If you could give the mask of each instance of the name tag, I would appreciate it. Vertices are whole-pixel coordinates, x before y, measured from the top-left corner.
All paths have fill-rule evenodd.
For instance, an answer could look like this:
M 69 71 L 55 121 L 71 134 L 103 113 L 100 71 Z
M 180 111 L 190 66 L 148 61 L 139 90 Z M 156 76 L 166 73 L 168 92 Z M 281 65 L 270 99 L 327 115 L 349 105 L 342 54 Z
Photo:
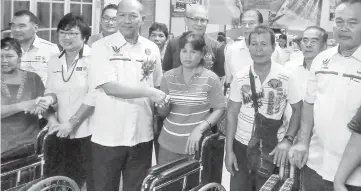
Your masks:
M 76 71 L 85 71 L 86 69 L 86 67 L 76 67 Z
M 131 59 L 126 57 L 112 57 L 108 60 L 113 61 L 131 61 Z

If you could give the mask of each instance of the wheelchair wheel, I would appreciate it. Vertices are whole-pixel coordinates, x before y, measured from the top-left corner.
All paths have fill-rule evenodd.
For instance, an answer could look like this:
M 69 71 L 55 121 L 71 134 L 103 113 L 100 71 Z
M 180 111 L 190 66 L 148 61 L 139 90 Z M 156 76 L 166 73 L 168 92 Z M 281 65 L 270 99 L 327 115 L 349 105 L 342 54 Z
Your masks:
M 217 183 L 209 183 L 199 189 L 199 191 L 226 191 L 226 190 L 221 184 Z
M 69 178 L 64 176 L 56 176 L 52 177 L 46 178 L 36 183 L 29 188 L 28 191 L 80 191 L 80 189 L 76 183 L 76 182 Z

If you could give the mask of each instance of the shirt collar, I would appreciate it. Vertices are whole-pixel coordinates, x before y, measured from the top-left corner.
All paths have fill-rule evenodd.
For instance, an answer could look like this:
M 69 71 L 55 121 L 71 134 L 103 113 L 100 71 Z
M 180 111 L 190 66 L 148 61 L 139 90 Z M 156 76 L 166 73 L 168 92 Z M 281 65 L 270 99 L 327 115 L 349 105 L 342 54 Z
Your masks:
M 91 48 L 86 44 L 84 44 L 84 45 L 79 52 L 76 58 L 76 59 L 85 57 L 86 56 L 90 56 L 91 54 Z M 62 58 L 65 54 L 66 51 L 64 49 L 58 56 L 58 58 Z
M 126 44 L 127 42 L 124 37 L 121 33 L 122 32 L 118 31 L 112 35 L 115 35 L 112 37 L 116 38 L 111 40 L 113 42 L 117 42 L 118 44 L 118 42 L 122 45 Z M 138 33 L 138 39 L 136 43 L 133 45 L 137 45 L 139 42 L 140 44 L 144 43 L 144 41 L 140 35 Z
M 40 43 L 41 45 L 40 41 L 40 38 L 36 35 L 35 34 L 35 38 L 33 43 L 31 47 L 40 48 Z
M 349 57 L 352 57 L 361 62 L 361 46 L 357 47 L 359 48 Z M 340 45 L 338 45 L 337 48 L 337 53 L 341 55 L 340 50 Z
M 276 63 L 272 62 L 270 71 L 266 78 L 264 82 L 268 81 L 269 79 L 273 78 L 274 75 L 278 73 L 277 72 L 279 68 L 279 67 L 283 67 L 281 65 Z M 254 68 L 254 64 L 251 65 L 251 70 L 254 76 L 257 77 L 255 76 L 259 77 L 258 76 L 255 71 Z

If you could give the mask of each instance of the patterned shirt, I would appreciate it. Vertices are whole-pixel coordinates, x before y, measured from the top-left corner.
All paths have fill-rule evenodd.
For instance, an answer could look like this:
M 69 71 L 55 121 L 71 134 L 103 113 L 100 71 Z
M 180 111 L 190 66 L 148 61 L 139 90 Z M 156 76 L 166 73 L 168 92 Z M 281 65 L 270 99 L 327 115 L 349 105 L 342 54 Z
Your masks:
M 258 97 L 259 113 L 270 119 L 280 120 L 284 113 L 287 103 L 294 104 L 301 101 L 302 97 L 298 90 L 294 79 L 286 68 L 277 63 L 273 63 L 270 72 L 262 84 L 259 77 L 254 70 L 253 65 L 248 66 L 236 73 L 231 83 L 230 98 L 233 101 L 242 103 L 238 119 L 236 135 L 236 139 L 243 144 L 248 145 L 248 143 L 251 138 L 254 119 L 254 112 L 253 103 L 251 97 L 251 91 L 249 74 L 250 66 L 255 79 L 255 84 Z M 281 140 L 285 133 L 284 127 L 281 127 L 278 132 L 278 139 Z
M 160 145 L 166 149 L 175 153 L 184 154 L 187 140 L 194 128 L 198 125 L 210 115 L 210 109 L 214 109 L 225 108 L 226 104 L 224 95 L 223 96 L 221 83 L 217 75 L 211 71 L 201 67 L 198 68 L 194 76 L 193 76 L 188 84 L 185 83 L 183 76 L 183 66 L 178 67 L 178 68 L 168 71 L 164 76 L 161 82 L 161 90 L 170 95 L 171 96 L 170 107 L 170 112 L 164 121 L 163 129 L 160 135 L 159 140 Z

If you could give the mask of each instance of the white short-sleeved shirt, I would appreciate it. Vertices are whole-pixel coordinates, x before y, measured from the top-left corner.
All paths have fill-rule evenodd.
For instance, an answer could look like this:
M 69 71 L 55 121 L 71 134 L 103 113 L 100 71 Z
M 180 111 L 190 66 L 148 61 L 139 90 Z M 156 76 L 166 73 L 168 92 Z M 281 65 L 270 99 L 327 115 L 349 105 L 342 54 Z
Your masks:
M 304 57 L 302 56 L 299 57 L 289 61 L 285 64 L 285 67 L 290 70 L 293 76 L 297 79 L 297 84 L 298 82 L 300 92 L 303 98 L 306 93 L 307 81 L 311 73 L 310 72 L 304 65 Z
M 275 62 L 280 64 L 283 65 L 288 61 L 289 61 L 292 53 L 293 53 L 293 49 L 289 47 L 283 48 L 282 48 L 278 45 L 276 45 L 275 50 L 272 56 L 272 60 Z
M 92 45 L 94 53 L 99 54 L 93 60 L 95 77 L 94 86 L 97 87 L 109 82 L 115 82 L 132 86 L 136 86 L 151 87 L 160 86 L 162 75 L 162 69 L 159 49 L 156 44 L 143 37 L 139 36 L 138 41 L 134 46 L 126 42 L 121 32 L 116 33 L 99 40 Z M 93 117 L 94 122 L 93 126 L 92 142 L 105 146 L 133 146 L 143 142 L 147 142 L 153 139 L 153 103 L 149 98 L 123 99 L 107 95 L 102 88 L 97 88 L 97 95 L 95 105 L 95 111 Z M 145 63 L 153 63 L 154 71 L 147 78 L 143 80 L 143 74 L 142 65 Z
M 74 63 L 69 69 L 67 68 L 65 51 L 52 57 L 49 62 L 48 75 L 46 86 L 45 94 L 50 93 L 56 94 L 58 102 L 57 105 L 57 116 L 60 123 L 67 122 L 78 110 L 83 103 L 90 106 L 94 106 L 94 93 L 90 89 L 91 80 L 90 69 L 90 57 L 92 56 L 91 47 L 84 45 L 83 49 L 75 59 Z M 70 138 L 82 138 L 91 135 L 90 124 L 90 116 L 75 130 L 70 134 Z
M 238 41 L 236 41 L 228 46 L 227 47 L 224 52 L 225 52 L 225 69 L 226 79 L 231 79 L 234 74 L 241 69 L 253 63 L 249 50 L 244 39 Z
M 359 47 L 353 55 L 349 57 L 344 57 L 338 53 L 338 46 L 321 53 L 314 59 L 310 70 L 311 74 L 307 83 L 307 89 L 305 97 L 305 101 L 314 105 L 314 122 L 313 135 L 310 142 L 309 155 L 307 165 L 314 170 L 326 180 L 333 181 L 344 151 L 352 132 L 348 129 L 347 125 L 356 113 L 361 104 L 361 47 Z M 347 184 L 357 186 L 361 186 L 361 166 L 359 166 L 348 179 Z
M 251 65 L 252 70 L 255 80 L 256 91 L 259 96 L 259 107 L 258 111 L 267 118 L 278 120 L 282 118 L 287 103 L 294 104 L 299 102 L 302 98 L 298 91 L 294 80 L 287 69 L 279 64 L 273 63 L 269 74 L 263 83 L 261 84 L 259 77 L 254 71 L 253 65 Z M 249 140 L 251 139 L 254 120 L 254 112 L 253 103 L 251 97 L 251 90 L 249 72 L 251 66 L 248 66 L 237 72 L 232 80 L 230 94 L 230 100 L 237 102 L 241 102 L 242 104 L 238 118 L 236 135 L 235 139 L 243 144 L 248 145 Z M 281 141 L 285 133 L 284 127 L 281 127 L 278 132 L 278 139 Z
M 47 77 L 47 72 L 49 59 L 53 56 L 59 53 L 59 49 L 57 45 L 45 40 L 40 38 L 36 35 L 33 43 L 28 51 L 23 51 L 20 68 L 24 70 L 34 72 L 38 74 L 41 78 L 44 84 L 46 83 Z

